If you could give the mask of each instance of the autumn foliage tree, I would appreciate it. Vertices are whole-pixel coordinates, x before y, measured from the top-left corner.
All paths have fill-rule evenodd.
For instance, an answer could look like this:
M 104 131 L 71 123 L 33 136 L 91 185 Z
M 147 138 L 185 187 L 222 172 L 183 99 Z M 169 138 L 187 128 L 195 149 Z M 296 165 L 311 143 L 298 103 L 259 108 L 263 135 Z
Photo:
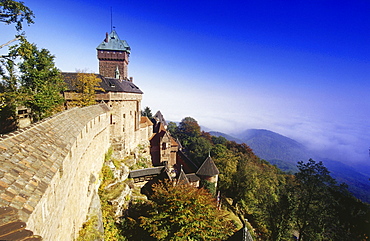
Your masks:
M 201 132 L 198 123 L 193 118 L 187 117 L 178 126 L 173 123 L 169 129 L 179 140 L 183 145 L 188 156 L 194 161 L 203 156 L 206 149 L 210 148 L 212 158 L 220 171 L 218 185 L 218 190 L 224 198 L 231 202 L 234 210 L 249 220 L 261 240 L 291 240 L 293 230 L 299 231 L 299 239 L 304 240 L 369 240 L 370 208 L 368 204 L 362 202 L 349 193 L 345 186 L 337 184 L 323 164 L 312 160 L 298 163 L 298 172 L 294 175 L 284 173 L 276 167 L 257 157 L 249 146 L 220 138 L 211 136 L 207 133 Z
M 235 231 L 235 227 L 232 222 L 225 217 L 222 211 L 217 209 L 216 201 L 213 196 L 203 189 L 198 189 L 188 185 L 175 185 L 171 182 L 161 182 L 153 186 L 153 194 L 149 197 L 150 201 L 145 204 L 146 213 L 136 219 L 138 223 L 154 240 L 224 240 Z
M 72 80 L 72 83 L 73 87 L 78 94 L 76 99 L 70 103 L 73 106 L 87 106 L 96 104 L 96 91 L 100 91 L 99 90 L 103 91 L 99 84 L 101 81 L 97 76 L 97 75 L 92 73 L 88 73 L 78 72 L 76 78 Z

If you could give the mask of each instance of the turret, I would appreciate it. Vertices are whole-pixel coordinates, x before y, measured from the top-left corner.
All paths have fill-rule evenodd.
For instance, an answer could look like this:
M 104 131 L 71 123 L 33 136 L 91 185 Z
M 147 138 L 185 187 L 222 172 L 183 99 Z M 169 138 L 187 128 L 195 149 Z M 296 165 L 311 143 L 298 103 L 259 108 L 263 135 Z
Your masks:
M 203 163 L 200 167 L 196 173 L 196 175 L 200 177 L 201 179 L 215 184 L 215 187 L 217 187 L 217 183 L 218 179 L 219 171 L 211 157 L 209 156 Z
M 106 33 L 106 36 L 102 43 L 97 47 L 97 56 L 99 60 L 99 74 L 105 77 L 113 78 L 117 78 L 123 80 L 128 80 L 128 70 L 129 57 L 131 49 L 125 40 L 121 40 L 114 29 L 110 34 Z

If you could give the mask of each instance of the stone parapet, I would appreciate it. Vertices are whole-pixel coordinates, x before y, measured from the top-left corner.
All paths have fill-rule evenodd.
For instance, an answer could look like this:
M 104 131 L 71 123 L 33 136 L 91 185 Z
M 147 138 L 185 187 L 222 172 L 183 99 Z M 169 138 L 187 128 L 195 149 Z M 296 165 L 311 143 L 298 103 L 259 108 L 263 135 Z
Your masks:
M 74 108 L 23 129 L 1 137 L 0 144 L 0 240 L 18 240 L 35 235 L 33 240 L 72 240 L 77 237 L 78 231 L 85 219 L 92 196 L 98 185 L 98 175 L 103 163 L 105 154 L 109 146 L 109 115 L 110 109 L 104 104 L 80 108 Z
M 142 94 L 133 93 L 117 92 L 107 92 L 109 93 L 104 93 L 96 94 L 95 96 L 95 100 L 98 101 L 128 101 L 132 100 L 137 101 L 141 101 L 142 99 Z M 64 92 L 64 98 L 67 100 L 76 100 L 78 99 L 80 95 L 79 93 L 71 92 Z

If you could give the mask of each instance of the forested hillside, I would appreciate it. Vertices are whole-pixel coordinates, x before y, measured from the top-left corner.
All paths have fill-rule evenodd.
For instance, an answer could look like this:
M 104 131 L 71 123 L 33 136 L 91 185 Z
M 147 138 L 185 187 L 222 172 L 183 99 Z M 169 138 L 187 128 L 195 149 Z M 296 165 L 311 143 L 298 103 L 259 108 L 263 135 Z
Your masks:
M 254 153 L 259 157 L 278 167 L 285 172 L 296 173 L 298 170 L 296 166 L 298 161 L 306 161 L 311 158 L 317 161 L 322 161 L 329 171 L 331 176 L 339 182 L 343 182 L 347 184 L 350 191 L 358 198 L 366 202 L 370 203 L 370 182 L 366 173 L 361 173 L 362 169 L 366 171 L 367 167 L 362 167 L 361 171 L 350 166 L 348 164 L 322 157 L 313 152 L 308 150 L 304 145 L 290 138 L 268 130 L 260 129 L 249 129 L 236 135 L 240 140 L 252 148 Z M 212 134 L 217 136 L 221 135 L 225 137 L 229 140 L 234 140 L 237 138 L 220 133 L 211 132 Z
M 369 222 L 370 218 L 369 205 L 360 201 L 349 193 L 346 186 L 338 184 L 329 174 L 327 169 L 322 162 L 316 162 L 311 159 L 299 162 L 297 166 L 298 172 L 294 175 L 286 174 L 276 167 L 257 157 L 249 146 L 230 141 L 223 137 L 215 137 L 206 132 L 202 132 L 196 120 L 187 116 L 177 125 L 171 122 L 168 128 L 173 136 L 179 139 L 189 157 L 199 164 L 210 154 L 220 171 L 218 188 L 225 202 L 229 201 L 234 209 L 251 222 L 259 239 L 264 240 L 290 240 L 294 231 L 299 234 L 299 240 L 366 240 L 370 237 Z

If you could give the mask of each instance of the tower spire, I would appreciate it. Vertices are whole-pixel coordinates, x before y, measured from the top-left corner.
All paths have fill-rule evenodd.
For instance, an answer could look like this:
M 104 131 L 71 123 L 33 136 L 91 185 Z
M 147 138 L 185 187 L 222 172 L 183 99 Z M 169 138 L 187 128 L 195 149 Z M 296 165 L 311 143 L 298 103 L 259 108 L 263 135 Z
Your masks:
M 105 77 L 115 78 L 116 74 L 117 66 L 119 71 L 120 79 L 125 80 L 127 79 L 127 66 L 129 62 L 129 56 L 131 49 L 125 40 L 121 40 L 118 36 L 114 29 L 111 33 L 107 35 L 105 39 L 97 48 L 97 53 L 99 61 L 99 73 Z
M 113 30 L 112 17 L 112 6 L 110 10 L 111 10 L 111 20 L 110 18 L 111 22 L 111 33 Z

